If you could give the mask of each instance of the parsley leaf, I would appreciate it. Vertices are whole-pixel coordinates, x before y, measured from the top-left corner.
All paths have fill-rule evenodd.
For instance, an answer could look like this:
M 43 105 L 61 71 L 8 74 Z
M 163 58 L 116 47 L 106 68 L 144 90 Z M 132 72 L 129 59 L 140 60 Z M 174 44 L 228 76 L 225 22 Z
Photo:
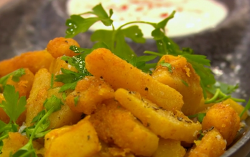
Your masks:
M 156 58 L 156 56 L 152 55 L 147 55 L 149 56 L 144 55 L 142 56 L 134 56 L 129 60 L 127 61 L 131 64 L 139 69 L 140 69 L 145 72 L 147 73 L 151 73 L 151 70 L 149 69 L 152 69 L 156 67 L 157 63 L 145 63 L 152 60 Z
M 66 22 L 66 26 L 70 27 L 66 30 L 66 37 L 73 37 L 78 34 L 86 32 L 92 25 L 98 21 L 102 21 L 102 23 L 106 26 L 111 26 L 113 22 L 113 20 L 111 20 L 111 15 L 112 17 L 113 11 L 111 10 L 109 11 L 110 15 L 107 14 L 103 8 L 101 4 L 99 4 L 92 9 L 92 11 L 81 14 L 81 15 L 88 14 L 96 15 L 96 17 L 94 17 L 84 18 L 79 15 L 74 15 L 70 16 L 70 19 L 67 19 Z
M 97 30 L 93 32 L 91 36 L 91 41 L 94 42 L 101 42 L 106 44 L 109 50 L 110 49 L 111 51 L 111 47 L 113 46 L 113 41 L 112 37 L 114 32 L 111 30 Z
M 63 82 L 65 84 L 61 87 L 60 92 L 63 92 L 69 89 L 75 89 L 75 87 L 78 81 L 87 76 L 91 75 L 87 70 L 85 67 L 85 61 L 82 55 L 81 54 L 76 56 L 71 57 L 63 56 L 62 59 L 69 63 L 71 65 L 75 67 L 78 71 L 79 72 L 75 72 L 67 69 L 61 68 L 62 74 L 56 76 L 56 77 L 55 81 L 59 82 Z
M 3 109 L 10 118 L 10 122 L 11 120 L 14 124 L 15 122 L 21 114 L 21 113 L 25 111 L 26 107 L 25 109 L 26 101 L 26 97 L 22 96 L 19 100 L 19 93 L 17 92 L 15 92 L 15 87 L 11 85 L 5 85 L 4 91 L 3 93 L 5 100 L 4 100 L 0 103 L 0 107 L 4 108 Z
M 70 48 L 70 50 L 74 51 L 76 53 L 82 53 L 88 49 L 81 48 L 74 45 L 71 45 Z
M 3 93 L 5 100 L 4 100 L 0 103 L 0 107 L 3 108 L 3 109 L 9 117 L 10 119 L 9 123 L 7 124 L 2 121 L 0 121 L 0 145 L 2 145 L 2 140 L 8 137 L 8 133 L 11 132 L 17 132 L 19 127 L 16 123 L 16 121 L 21 114 L 25 111 L 26 99 L 25 97 L 20 97 L 19 99 L 19 93 L 15 91 L 15 90 L 14 86 L 10 85 L 5 85 L 5 87 Z M 1 151 L 1 146 L 0 147 L 0 153 Z
M 138 26 L 131 26 L 123 29 L 122 28 L 115 30 L 99 30 L 94 32 L 91 36 L 91 40 L 94 42 L 101 42 L 105 43 L 112 52 L 121 58 L 128 61 L 129 60 L 134 56 L 136 56 L 136 54 L 127 43 L 126 38 L 130 38 L 133 41 L 139 43 L 143 43 L 145 42 L 145 38 L 143 38 L 143 35 L 141 31 Z M 110 38 L 107 38 L 107 36 L 110 36 Z
M 92 10 L 93 10 L 92 14 L 96 15 L 102 22 L 105 26 L 110 26 L 113 22 L 113 20 L 111 20 L 111 15 L 112 17 L 113 13 L 112 9 L 109 10 L 110 15 L 108 15 L 104 9 L 101 4 L 99 4 L 95 6 Z

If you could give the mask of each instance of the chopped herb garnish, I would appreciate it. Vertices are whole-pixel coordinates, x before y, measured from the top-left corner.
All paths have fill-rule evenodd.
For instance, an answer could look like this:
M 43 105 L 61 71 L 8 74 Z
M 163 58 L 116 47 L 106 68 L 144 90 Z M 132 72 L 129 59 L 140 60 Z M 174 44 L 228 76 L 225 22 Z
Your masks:
M 74 102 L 75 106 L 76 106 L 79 100 L 79 96 L 77 96 L 74 98 Z
M 86 49 L 78 47 L 74 45 L 72 45 L 71 47 L 70 45 L 70 50 L 74 51 L 75 53 L 79 53 L 79 54 L 84 52 L 85 50 L 86 52 Z
M 164 61 L 160 62 L 160 65 L 164 67 L 167 67 L 169 72 L 172 73 L 173 72 L 172 69 L 172 65 L 171 64 Z
M 20 81 L 20 77 L 24 75 L 25 73 L 25 69 L 21 68 L 22 69 L 19 69 L 13 72 L 12 76 L 12 80 L 15 82 L 19 82 Z
M 181 80 L 184 85 L 188 87 L 189 86 L 187 82 L 183 80 Z
M 12 76 L 12 80 L 15 82 L 17 82 L 21 79 L 19 78 L 25 74 L 25 69 L 21 68 L 8 74 L 0 78 L 0 84 L 3 86 L 5 86 L 7 81 L 8 80 L 10 76 Z

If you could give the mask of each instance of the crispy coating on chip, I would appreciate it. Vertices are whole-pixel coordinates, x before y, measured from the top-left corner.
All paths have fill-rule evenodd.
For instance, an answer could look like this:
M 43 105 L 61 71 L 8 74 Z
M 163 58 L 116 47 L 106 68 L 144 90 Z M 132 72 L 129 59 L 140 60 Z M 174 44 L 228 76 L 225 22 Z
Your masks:
M 14 86 L 16 91 L 19 92 L 20 97 L 21 96 L 26 96 L 26 98 L 28 98 L 30 93 L 30 91 L 32 87 L 34 79 L 34 74 L 27 68 L 23 69 L 25 70 L 25 74 L 20 77 L 18 82 L 12 80 L 12 76 L 9 77 L 6 83 L 7 84 L 12 85 Z
M 146 156 L 150 156 L 154 153 L 158 146 L 158 142 L 159 138 L 153 133 L 148 129 L 141 124 L 132 114 L 121 106 L 119 104 L 117 101 L 110 99 L 112 100 L 106 101 L 102 105 L 98 105 L 98 107 L 94 114 L 91 115 L 90 121 L 94 126 L 100 139 L 107 143 L 113 143 L 122 148 L 125 149 L 131 150 L 134 154 L 139 155 Z
M 78 42 L 71 38 L 57 37 L 52 40 L 51 39 L 47 45 L 47 51 L 55 58 L 59 57 L 64 55 L 72 57 L 73 56 L 77 55 L 78 54 L 71 50 L 70 51 L 70 46 L 75 46 L 80 47 L 80 44 L 79 46 Z
M 26 144 L 27 144 L 29 140 L 26 136 L 21 134 L 22 133 L 16 132 L 9 132 L 7 138 L 3 139 L 3 146 L 1 150 L 2 151 L 0 156 L 3 157 L 9 157 L 11 153 L 12 154 L 13 154 Z M 37 141 L 35 140 L 34 139 L 33 144 L 34 148 L 37 155 L 40 156 L 44 156 L 43 147 L 44 146 Z
M 55 96 L 60 99 L 65 104 L 63 105 L 62 105 L 60 110 L 57 111 L 52 113 L 49 117 L 50 123 L 49 129 L 52 129 L 62 127 L 66 125 L 72 125 L 77 123 L 81 118 L 82 113 L 72 111 L 65 103 L 65 100 L 63 98 L 63 94 L 64 93 L 60 92 L 59 93 L 60 87 L 56 87 L 58 88 L 53 88 L 48 90 L 47 95 L 47 97 Z
M 42 51 L 37 51 L 22 53 L 21 55 L 14 57 L 10 59 L 4 60 L 0 62 L 0 77 L 9 74 L 9 73 L 21 68 L 28 68 L 34 75 L 39 69 L 44 68 L 48 69 L 50 65 L 50 63 L 55 59 L 45 50 L 40 50 Z
M 46 68 L 42 68 L 35 74 L 34 81 L 30 94 L 29 99 L 28 97 L 27 102 L 26 109 L 27 107 L 26 121 L 26 125 L 29 126 L 30 126 L 33 119 L 43 108 L 43 104 L 44 102 L 47 98 L 47 90 L 50 88 L 51 84 L 51 75 Z
M 231 107 L 222 103 L 218 103 L 213 106 L 207 111 L 206 115 L 203 120 L 202 124 L 203 130 L 207 130 L 212 127 L 216 128 L 220 133 L 225 140 L 227 141 L 227 145 L 230 145 L 233 141 L 237 133 L 237 132 L 240 128 L 240 118 L 237 112 Z
M 187 156 L 188 157 L 218 157 L 222 155 L 225 151 L 226 147 L 226 142 L 221 135 L 216 129 L 214 129 L 205 134 L 201 141 L 196 141 L 196 146 L 190 150 L 190 151 Z
M 17 151 L 27 143 L 28 143 L 28 138 L 26 136 L 22 135 L 18 132 L 9 132 L 9 137 L 4 139 L 3 140 L 3 146 L 1 152 L 2 150 L 1 157 L 9 157 L 11 153 L 13 154 Z
M 239 116 L 241 114 L 244 109 L 244 106 L 241 105 L 233 100 L 233 99 L 230 98 L 222 102 L 223 104 L 231 106 L 233 109 L 234 107 L 234 109 L 238 114 Z M 241 118 L 241 121 L 246 119 L 248 116 L 248 112 L 244 112 Z
M 203 93 L 202 89 L 200 85 L 200 78 L 196 73 L 191 64 L 187 62 L 186 58 L 179 56 L 165 55 L 159 60 L 158 65 L 152 74 L 152 77 L 160 82 L 169 86 L 175 89 L 179 92 L 180 92 L 183 97 L 184 104 L 182 108 L 183 113 L 186 115 L 190 115 L 195 114 L 198 107 L 203 97 Z M 164 66 L 163 67 L 164 63 L 167 63 L 171 65 L 171 68 Z
M 104 100 L 109 99 L 114 97 L 114 91 L 109 84 L 104 81 L 103 79 L 92 76 L 86 76 L 86 77 L 78 82 L 74 91 L 68 95 L 66 99 L 66 103 L 73 111 L 81 113 L 90 114 L 95 110 L 97 105 L 101 103 Z
M 141 94 L 128 91 L 121 88 L 115 91 L 115 99 L 119 101 L 120 104 L 128 110 L 136 117 L 147 127 L 155 133 L 163 138 L 176 140 L 183 141 L 191 143 L 197 139 L 197 133 L 203 128 L 199 122 L 194 122 L 191 120 L 180 111 L 176 110 L 177 111 L 168 111 L 161 108 L 155 104 L 151 102 L 140 96 Z
M 64 83 L 62 82 L 58 82 L 54 80 L 56 80 L 56 76 L 62 74 L 62 69 L 61 71 L 62 67 L 64 69 L 70 70 L 76 72 L 77 72 L 77 69 L 73 66 L 72 66 L 65 61 L 61 59 L 63 57 L 59 57 L 55 59 L 51 64 L 49 70 L 50 73 L 53 74 L 53 78 L 54 82 L 53 83 L 53 87 L 59 87 L 63 85 Z
M 96 49 L 86 56 L 85 61 L 87 70 L 92 74 L 97 77 L 101 77 L 107 82 L 115 89 L 122 88 L 138 92 L 142 95 L 159 106 L 163 107 L 164 109 L 171 110 L 180 110 L 183 104 L 182 96 L 179 92 L 172 88 L 167 85 L 165 85 L 154 79 L 150 75 L 143 72 L 139 69 L 128 63 L 117 56 L 107 49 L 103 48 L 98 48 L 100 49 Z
M 101 149 L 98 153 L 93 156 L 94 157 L 135 157 L 134 154 L 131 153 L 129 149 L 124 149 L 119 147 L 115 145 L 110 145 L 106 143 L 101 140 L 100 139 Z

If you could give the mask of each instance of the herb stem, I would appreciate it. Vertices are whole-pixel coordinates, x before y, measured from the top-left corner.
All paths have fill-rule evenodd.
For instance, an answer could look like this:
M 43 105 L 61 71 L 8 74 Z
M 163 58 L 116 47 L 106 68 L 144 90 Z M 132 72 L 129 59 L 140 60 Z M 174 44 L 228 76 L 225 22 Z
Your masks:
M 139 23 L 144 24 L 148 24 L 154 27 L 155 29 L 156 25 L 156 24 L 151 22 L 141 21 L 130 21 L 132 22 L 128 22 L 120 26 L 117 30 L 117 31 L 121 29 L 127 25 L 138 23 L 137 24 Z
M 220 90 L 220 94 L 221 96 L 226 98 L 230 98 L 235 101 L 238 102 L 245 102 L 245 100 L 243 99 L 233 98 L 230 96 L 228 96 Z
M 112 25 L 113 32 L 112 35 L 112 40 L 111 45 L 112 43 L 111 48 L 111 52 L 114 52 L 115 46 L 115 39 L 117 32 L 118 32 L 124 27 L 131 24 L 138 23 L 149 24 L 153 26 L 154 27 L 155 27 L 155 23 L 148 22 L 142 21 L 131 21 L 133 22 L 129 22 L 124 24 L 117 28 L 119 29 L 115 30 L 115 28 L 113 24 Z
M 237 102 L 246 102 L 246 100 L 244 99 L 232 98 L 231 99 Z
M 112 38 L 111 47 L 111 52 L 114 52 L 115 42 L 114 43 L 116 35 L 116 31 L 114 26 L 112 22 L 112 29 L 113 31 L 112 36 L 111 40 Z
M 4 130 L 8 130 L 12 128 L 13 127 L 9 124 L 6 125 L 0 129 L 0 133 L 4 131 Z
M 211 99 L 205 101 L 205 104 L 208 104 L 214 102 L 216 100 L 220 93 L 220 89 L 216 89 L 216 91 L 214 95 Z
M 51 114 L 52 113 L 54 112 L 54 107 L 55 109 L 54 105 L 52 108 L 48 110 L 48 111 L 41 119 L 37 124 L 34 129 L 34 130 L 31 135 L 29 140 L 32 141 L 35 135 L 37 130 L 39 127 L 44 121 L 44 119 L 45 121 L 47 117 L 48 118 Z
M 6 135 L 5 135 L 1 137 L 0 136 L 0 141 L 1 141 L 9 136 L 8 135 L 7 133 Z
M 150 54 L 161 57 L 165 54 L 162 54 L 150 51 L 146 51 L 143 53 L 148 54 Z
M 229 98 L 231 98 L 231 96 L 229 95 L 224 97 L 223 97 L 220 99 L 214 102 L 215 103 L 221 102 Z
M 245 112 L 250 108 L 250 99 L 249 99 L 244 109 L 240 114 L 240 117 L 242 117 Z

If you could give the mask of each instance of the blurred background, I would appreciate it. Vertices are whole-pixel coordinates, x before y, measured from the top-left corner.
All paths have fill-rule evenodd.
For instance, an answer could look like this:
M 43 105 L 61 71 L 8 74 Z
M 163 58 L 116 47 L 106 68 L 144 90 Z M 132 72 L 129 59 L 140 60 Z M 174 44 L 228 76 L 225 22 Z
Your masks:
M 198 33 L 185 36 L 173 37 L 171 38 L 181 47 L 189 47 L 193 49 L 195 53 L 206 55 L 211 61 L 213 71 L 216 73 L 216 78 L 230 84 L 234 84 L 239 83 L 240 88 L 235 94 L 236 97 L 248 99 L 250 96 L 250 84 L 249 82 L 250 74 L 248 70 L 250 67 L 250 0 L 217 0 L 226 6 L 228 12 L 227 16 L 216 28 Z M 65 36 L 65 29 L 66 31 L 65 20 L 69 17 L 66 11 L 66 0 L 0 0 L 0 60 L 6 59 L 20 54 L 24 52 L 45 49 L 48 41 L 56 37 Z M 156 47 L 153 41 L 149 39 L 146 44 L 140 44 L 130 43 L 134 50 L 136 52 L 140 55 L 146 50 L 156 51 Z M 90 38 L 91 32 L 87 32 L 87 33 L 79 35 L 75 38 L 82 47 L 91 47 L 92 45 Z M 244 151 L 249 150 L 250 148 L 244 148 Z

